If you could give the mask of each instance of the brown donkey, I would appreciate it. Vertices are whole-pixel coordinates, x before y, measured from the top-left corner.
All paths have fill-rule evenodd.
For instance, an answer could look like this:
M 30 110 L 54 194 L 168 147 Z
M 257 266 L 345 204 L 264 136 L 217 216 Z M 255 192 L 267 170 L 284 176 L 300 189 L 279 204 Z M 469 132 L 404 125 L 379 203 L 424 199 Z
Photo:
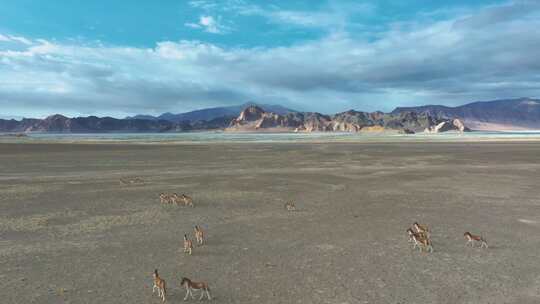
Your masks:
M 286 202 L 284 206 L 287 211 L 296 211 L 296 207 L 293 201 L 289 201 L 287 202 Z
M 484 248 L 482 247 L 488 248 L 488 245 L 486 241 L 482 236 L 474 235 L 469 232 L 465 232 L 464 235 L 464 236 L 467 240 L 467 247 L 470 243 L 473 248 L 475 243 L 476 242 L 480 242 L 480 248 Z
M 184 236 L 184 240 L 183 244 L 184 248 L 184 253 L 189 253 L 187 254 L 192 255 L 193 246 L 193 242 L 188 238 L 186 234 Z
M 210 291 L 208 284 L 209 283 L 203 282 L 192 282 L 190 279 L 183 277 L 180 285 L 186 288 L 186 294 L 184 298 L 184 301 L 186 301 L 190 295 L 192 299 L 195 299 L 193 295 L 193 290 L 201 290 L 201 295 L 199 299 L 199 300 L 203 300 L 205 293 L 209 301 L 210 300 L 212 299 L 209 291 Z
M 172 204 L 174 201 L 174 197 L 169 194 L 161 193 L 159 194 L 160 202 L 163 204 Z
M 433 247 L 431 243 L 431 241 L 427 235 L 423 233 L 414 232 L 410 227 L 407 231 L 407 232 L 409 236 L 409 242 L 414 242 L 413 249 L 417 247 L 421 250 L 422 252 L 424 248 L 426 251 L 433 252 Z
M 183 201 L 185 206 L 187 206 L 194 207 L 193 200 L 191 197 L 184 194 L 181 194 L 179 198 L 182 202 Z
M 427 225 L 423 225 L 418 223 L 419 222 L 415 222 L 413 225 L 413 227 L 416 231 L 416 232 L 420 233 L 424 233 L 429 239 L 430 235 L 430 230 Z
M 203 245 L 204 241 L 205 241 L 205 237 L 204 232 L 200 226 L 197 225 L 194 227 L 196 240 L 198 245 Z
M 158 297 L 159 297 L 164 301 L 165 301 L 166 289 L 166 284 L 165 280 L 160 277 L 157 269 L 155 269 L 153 275 L 153 279 L 154 283 L 153 284 L 152 294 L 154 294 L 156 289 L 157 289 Z

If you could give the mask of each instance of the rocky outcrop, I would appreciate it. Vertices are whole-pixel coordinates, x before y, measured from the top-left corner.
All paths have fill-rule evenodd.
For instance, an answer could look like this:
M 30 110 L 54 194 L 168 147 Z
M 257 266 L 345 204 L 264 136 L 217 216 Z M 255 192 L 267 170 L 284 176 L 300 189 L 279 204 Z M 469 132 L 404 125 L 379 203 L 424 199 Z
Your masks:
M 341 113 L 335 114 L 331 119 L 332 131 L 351 132 L 359 132 L 362 128 L 369 127 L 375 125 L 373 118 L 370 113 L 354 111 L 355 110 L 351 110 Z
M 396 132 L 404 134 L 410 134 L 424 131 L 434 133 L 456 130 L 463 132 L 468 130 L 460 120 L 438 119 L 426 113 L 406 112 L 402 112 L 395 115 L 378 112 L 369 113 L 356 111 L 352 110 L 336 114 L 331 116 L 318 113 L 313 113 L 309 112 L 305 113 L 298 112 L 281 115 L 269 112 L 265 112 L 262 108 L 255 106 L 249 106 L 240 113 L 238 117 L 232 120 L 226 131 L 247 131 L 304 132 Z
M 458 119 L 455 119 L 451 120 L 443 121 L 435 125 L 433 125 L 425 129 L 426 134 L 427 133 L 438 133 L 451 131 L 455 131 L 462 132 L 460 133 L 471 131 Z
M 285 115 L 282 115 L 270 112 L 265 112 L 260 106 L 252 105 L 240 112 L 239 116 L 231 121 L 227 130 L 234 131 L 250 131 L 264 129 L 294 129 L 300 126 L 303 122 L 302 115 L 299 116 L 298 113 L 289 113 Z
M 451 107 L 438 105 L 430 105 L 414 107 L 397 107 L 391 114 L 398 114 L 404 112 L 426 113 L 435 118 L 448 120 L 456 118 L 467 125 L 476 129 L 481 130 L 540 129 L 540 99 L 526 98 L 488 101 L 475 102 L 455 107 Z
M 263 109 L 257 106 L 249 106 L 241 112 L 238 118 L 239 123 L 240 122 L 249 122 L 258 120 L 262 118 L 266 113 Z
M 456 119 L 453 120 L 453 125 L 458 131 L 462 132 L 466 132 L 470 131 L 470 129 L 464 125 L 464 123 L 460 120 L 456 118 Z
M 307 132 L 323 132 L 332 131 L 331 127 L 330 125 L 332 121 L 329 116 L 318 113 L 313 113 L 309 112 L 302 115 L 304 119 L 300 128 Z
M 438 133 L 448 131 L 451 129 L 450 125 L 452 125 L 448 122 L 442 122 L 436 125 L 432 126 L 431 126 L 425 129 L 425 132 L 428 133 Z

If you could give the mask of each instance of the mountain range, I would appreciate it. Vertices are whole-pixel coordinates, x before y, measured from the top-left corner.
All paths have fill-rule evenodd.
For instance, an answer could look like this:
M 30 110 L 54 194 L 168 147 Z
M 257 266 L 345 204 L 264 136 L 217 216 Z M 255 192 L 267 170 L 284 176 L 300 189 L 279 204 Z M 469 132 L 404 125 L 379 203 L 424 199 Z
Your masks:
M 235 106 L 212 108 L 177 114 L 166 113 L 156 116 L 139 115 L 122 119 L 96 116 L 70 118 L 57 114 L 44 119 L 0 120 L 0 132 L 115 132 L 179 132 L 203 130 L 248 131 L 294 131 L 303 132 L 322 131 L 340 131 L 351 132 L 381 130 L 391 130 L 406 133 L 423 131 L 436 132 L 451 130 L 460 130 L 465 131 L 469 128 L 480 130 L 540 129 L 540 100 L 529 98 L 477 102 L 455 107 L 436 105 L 430 105 L 415 107 L 399 107 L 389 113 L 377 112 L 368 113 L 352 110 L 332 115 L 310 112 L 300 112 L 277 105 L 260 105 L 249 103 Z
M 528 129 L 540 129 L 540 100 L 529 98 L 512 99 L 489 101 L 483 101 L 475 102 L 455 107 L 450 107 L 438 105 L 428 105 L 416 107 L 399 107 L 390 113 L 395 114 L 406 112 L 426 113 L 432 116 L 440 118 L 458 118 L 471 128 L 477 130 L 505 130 Z
M 0 132 L 39 132 L 72 133 L 133 132 L 181 132 L 211 130 L 217 130 L 226 128 L 233 119 L 245 108 L 256 104 L 252 102 L 240 105 L 203 109 L 179 114 L 165 113 L 158 116 L 144 115 L 138 115 L 121 119 L 109 117 L 98 117 L 94 116 L 70 118 L 59 114 L 49 116 L 44 119 L 24 118 L 20 120 L 10 120 L 0 119 Z M 284 114 L 295 111 L 278 105 L 268 105 L 264 104 L 259 106 L 269 111 Z
M 296 112 L 295 110 L 289 109 L 279 105 L 258 104 L 253 102 L 249 102 L 244 104 L 224 107 L 219 107 L 203 109 L 178 114 L 168 113 L 164 113 L 158 116 L 144 115 L 138 115 L 131 117 L 126 117 L 126 119 L 160 120 L 164 120 L 174 122 L 191 121 L 189 122 L 202 121 L 209 121 L 221 117 L 230 117 L 231 119 L 235 117 L 244 109 L 252 105 L 257 105 L 267 111 L 283 115 L 292 112 Z
M 310 112 L 290 112 L 284 115 L 268 112 L 257 106 L 249 106 L 241 112 L 237 118 L 233 119 L 225 131 L 242 132 L 262 132 L 267 131 L 278 132 L 394 132 L 410 134 L 423 131 L 435 133 L 449 131 L 471 131 L 457 119 L 441 119 L 426 113 L 406 112 L 395 114 L 389 114 L 381 112 L 368 113 L 351 110 L 333 115 L 326 115 Z

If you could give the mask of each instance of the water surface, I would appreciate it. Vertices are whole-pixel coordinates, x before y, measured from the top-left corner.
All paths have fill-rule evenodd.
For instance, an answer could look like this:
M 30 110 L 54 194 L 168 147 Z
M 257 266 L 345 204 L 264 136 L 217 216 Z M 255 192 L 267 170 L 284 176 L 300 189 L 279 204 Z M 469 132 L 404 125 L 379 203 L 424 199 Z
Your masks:
M 124 142 L 147 143 L 196 143 L 219 142 L 311 142 L 354 141 L 362 142 L 381 141 L 474 141 L 497 140 L 540 140 L 540 131 L 485 132 L 481 131 L 470 132 L 462 134 L 456 133 L 429 134 L 425 133 L 412 134 L 376 133 L 345 133 L 338 132 L 304 133 L 236 133 L 211 131 L 213 132 L 162 133 L 29 133 L 27 137 L 0 137 L 0 142 Z

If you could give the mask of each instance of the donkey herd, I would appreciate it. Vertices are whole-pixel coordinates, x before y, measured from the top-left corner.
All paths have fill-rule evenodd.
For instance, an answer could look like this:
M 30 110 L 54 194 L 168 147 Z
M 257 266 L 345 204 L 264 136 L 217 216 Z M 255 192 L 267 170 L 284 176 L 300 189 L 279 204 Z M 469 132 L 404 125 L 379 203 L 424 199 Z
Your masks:
M 406 229 L 409 238 L 409 242 L 413 244 L 413 249 L 419 248 L 420 252 L 433 252 L 433 248 L 431 238 L 431 231 L 428 226 L 414 222 L 411 228 Z M 180 285 L 187 291 L 184 298 L 185 302 L 190 297 L 195 300 L 193 293 L 196 289 L 201 291 L 199 300 L 203 300 L 206 295 L 208 301 L 212 299 L 209 286 L 207 282 L 195 282 L 183 276 Z M 193 199 L 189 196 L 184 194 L 179 195 L 175 193 L 161 193 L 159 196 L 161 204 L 173 204 L 194 207 Z M 166 299 L 166 283 L 164 279 L 160 277 L 157 269 L 155 269 L 153 275 L 153 287 L 152 291 L 153 295 L 157 289 L 157 294 L 164 302 Z M 469 232 L 465 232 L 464 236 L 467 242 L 466 245 L 474 247 L 475 243 L 479 243 L 481 248 L 488 248 L 488 244 L 482 236 L 474 235 Z M 198 246 L 205 244 L 205 233 L 201 227 L 197 225 L 194 228 L 195 239 Z M 192 255 L 194 248 L 193 241 L 184 233 L 183 248 L 185 254 Z M 283 205 L 286 211 L 292 212 L 297 210 L 294 201 L 288 201 Z
M 189 296 L 194 300 L 193 290 L 201 290 L 201 294 L 199 300 L 201 300 L 206 296 L 208 300 L 211 300 L 210 289 L 207 282 L 195 282 L 185 277 L 183 277 L 180 285 L 186 289 L 184 300 L 188 300 Z M 179 206 L 183 205 L 186 206 L 194 207 L 193 200 L 190 196 L 183 194 L 179 195 L 176 193 L 160 193 L 159 197 L 161 204 L 173 204 Z M 153 275 L 153 286 L 152 291 L 153 295 L 157 290 L 157 294 L 164 302 L 166 298 L 166 283 L 164 279 L 159 276 L 158 269 L 155 269 Z M 205 242 L 205 234 L 203 229 L 198 225 L 194 225 L 194 231 L 195 239 L 198 246 L 202 246 Z M 193 245 L 193 241 L 189 238 L 187 234 L 184 234 L 183 245 L 183 252 L 192 256 L 194 246 Z

